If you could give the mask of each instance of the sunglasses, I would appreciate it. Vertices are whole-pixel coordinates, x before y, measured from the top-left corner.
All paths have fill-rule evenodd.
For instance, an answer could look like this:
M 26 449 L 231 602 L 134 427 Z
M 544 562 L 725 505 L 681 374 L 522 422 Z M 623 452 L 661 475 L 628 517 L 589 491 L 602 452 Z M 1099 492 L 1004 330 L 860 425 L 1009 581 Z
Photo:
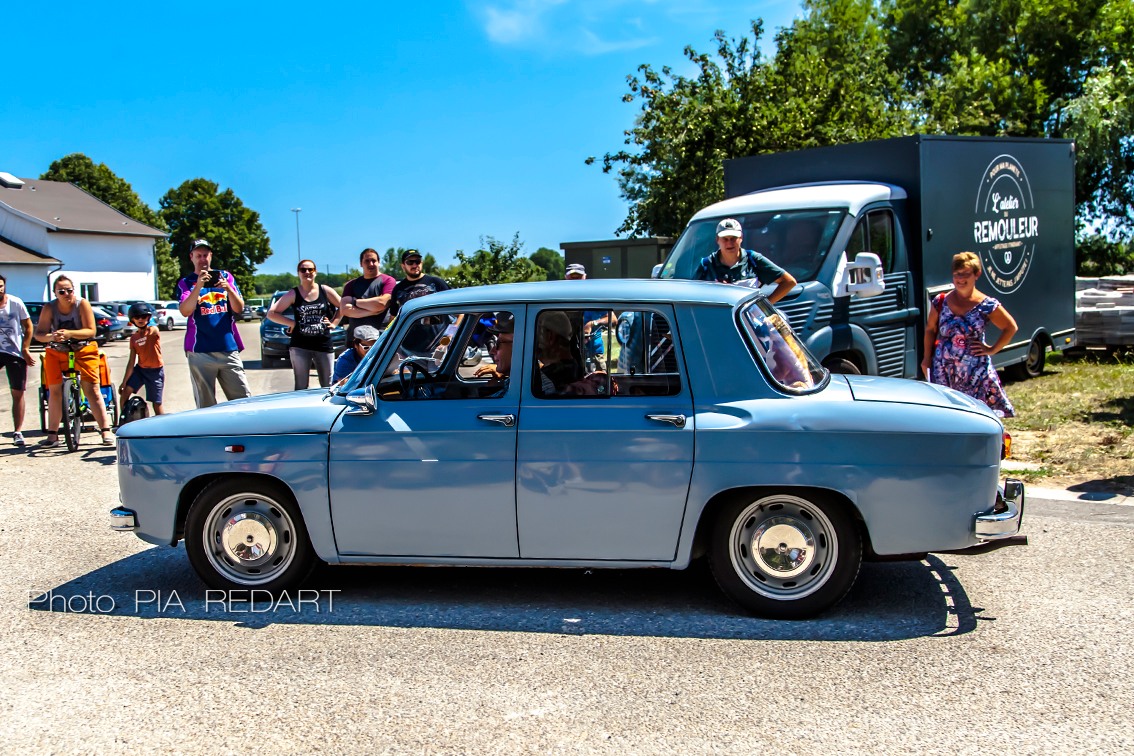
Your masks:
M 405 265 L 411 266 L 420 265 L 423 261 L 420 259 L 412 259 L 404 262 Z
M 74 290 L 70 288 L 65 289 L 57 289 L 56 292 L 57 295 L 68 295 L 72 294 Z
M 299 272 L 303 273 L 310 272 L 315 272 L 316 270 L 315 268 L 311 267 L 302 267 L 304 268 L 299 268 Z

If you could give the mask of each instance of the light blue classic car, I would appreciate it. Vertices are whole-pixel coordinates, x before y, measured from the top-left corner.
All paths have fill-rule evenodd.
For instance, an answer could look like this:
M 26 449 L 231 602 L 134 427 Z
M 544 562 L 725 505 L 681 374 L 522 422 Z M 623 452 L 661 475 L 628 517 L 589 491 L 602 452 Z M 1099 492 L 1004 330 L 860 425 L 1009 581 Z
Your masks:
M 111 526 L 164 546 L 184 540 L 190 562 L 207 585 L 218 589 L 283 591 L 299 585 L 317 563 L 681 569 L 705 555 L 721 588 L 744 608 L 763 617 L 802 618 L 826 610 L 849 592 L 863 559 L 919 558 L 927 552 L 979 551 L 1018 541 L 1025 492 L 1020 481 L 999 482 L 1006 437 L 1001 423 L 983 404 L 948 389 L 916 381 L 830 374 L 816 363 L 765 297 L 744 287 L 687 281 L 612 280 L 499 285 L 448 291 L 411 301 L 342 387 L 257 397 L 130 423 L 118 435 L 120 506 L 111 513 Z M 490 356 L 473 365 L 466 356 L 482 346 Z

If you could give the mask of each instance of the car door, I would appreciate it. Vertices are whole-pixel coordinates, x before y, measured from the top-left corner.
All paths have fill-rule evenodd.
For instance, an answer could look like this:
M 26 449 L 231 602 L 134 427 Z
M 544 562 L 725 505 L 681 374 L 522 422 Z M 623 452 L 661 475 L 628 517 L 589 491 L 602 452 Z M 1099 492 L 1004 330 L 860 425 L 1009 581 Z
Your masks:
M 682 362 L 671 306 L 572 309 L 559 307 L 529 308 L 527 365 L 517 449 L 517 517 L 521 557 L 543 559 L 630 560 L 667 561 L 674 558 L 692 471 L 694 446 L 693 401 L 680 367 Z M 572 370 L 560 366 L 561 339 L 566 335 L 574 344 L 568 351 L 582 363 L 606 367 L 601 371 Z M 590 335 L 597 329 L 601 338 Z
M 493 381 L 473 375 L 481 365 L 462 365 L 467 345 L 486 336 L 486 328 L 501 313 L 439 310 L 403 323 L 380 356 L 380 368 L 369 381 L 375 392 L 373 413 L 343 413 L 330 433 L 329 484 L 332 518 L 338 551 L 345 555 L 388 555 L 434 557 L 518 557 L 515 508 L 515 451 L 520 389 L 518 380 Z M 523 323 L 523 307 L 509 309 L 517 326 Z

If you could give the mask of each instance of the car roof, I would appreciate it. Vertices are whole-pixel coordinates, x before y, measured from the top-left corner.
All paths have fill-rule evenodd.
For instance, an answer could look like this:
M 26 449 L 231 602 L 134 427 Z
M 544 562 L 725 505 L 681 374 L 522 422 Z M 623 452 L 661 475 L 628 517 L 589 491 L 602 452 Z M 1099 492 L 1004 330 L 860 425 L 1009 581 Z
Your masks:
M 696 213 L 690 222 L 739 214 L 773 211 L 840 208 L 849 210 L 852 215 L 858 216 L 865 205 L 878 201 L 905 199 L 907 195 L 904 189 L 890 184 L 867 182 L 817 182 L 757 191 L 722 201 L 709 206 Z
M 590 303 L 666 303 L 715 305 L 732 307 L 757 293 L 749 287 L 709 282 L 669 279 L 589 279 L 580 281 L 567 280 L 500 284 L 453 289 L 410 300 L 405 306 L 405 312 L 410 313 L 424 307 L 440 305 L 473 305 L 532 304 L 565 302 Z

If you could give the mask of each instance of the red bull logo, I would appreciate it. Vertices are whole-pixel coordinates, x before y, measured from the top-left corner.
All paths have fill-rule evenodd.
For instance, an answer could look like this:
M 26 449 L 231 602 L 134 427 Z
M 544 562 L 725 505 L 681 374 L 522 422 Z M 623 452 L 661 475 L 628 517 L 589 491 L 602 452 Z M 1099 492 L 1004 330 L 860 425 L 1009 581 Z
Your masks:
M 207 291 L 200 294 L 198 300 L 198 310 L 201 315 L 213 315 L 226 313 L 228 310 L 226 293 L 222 291 Z

